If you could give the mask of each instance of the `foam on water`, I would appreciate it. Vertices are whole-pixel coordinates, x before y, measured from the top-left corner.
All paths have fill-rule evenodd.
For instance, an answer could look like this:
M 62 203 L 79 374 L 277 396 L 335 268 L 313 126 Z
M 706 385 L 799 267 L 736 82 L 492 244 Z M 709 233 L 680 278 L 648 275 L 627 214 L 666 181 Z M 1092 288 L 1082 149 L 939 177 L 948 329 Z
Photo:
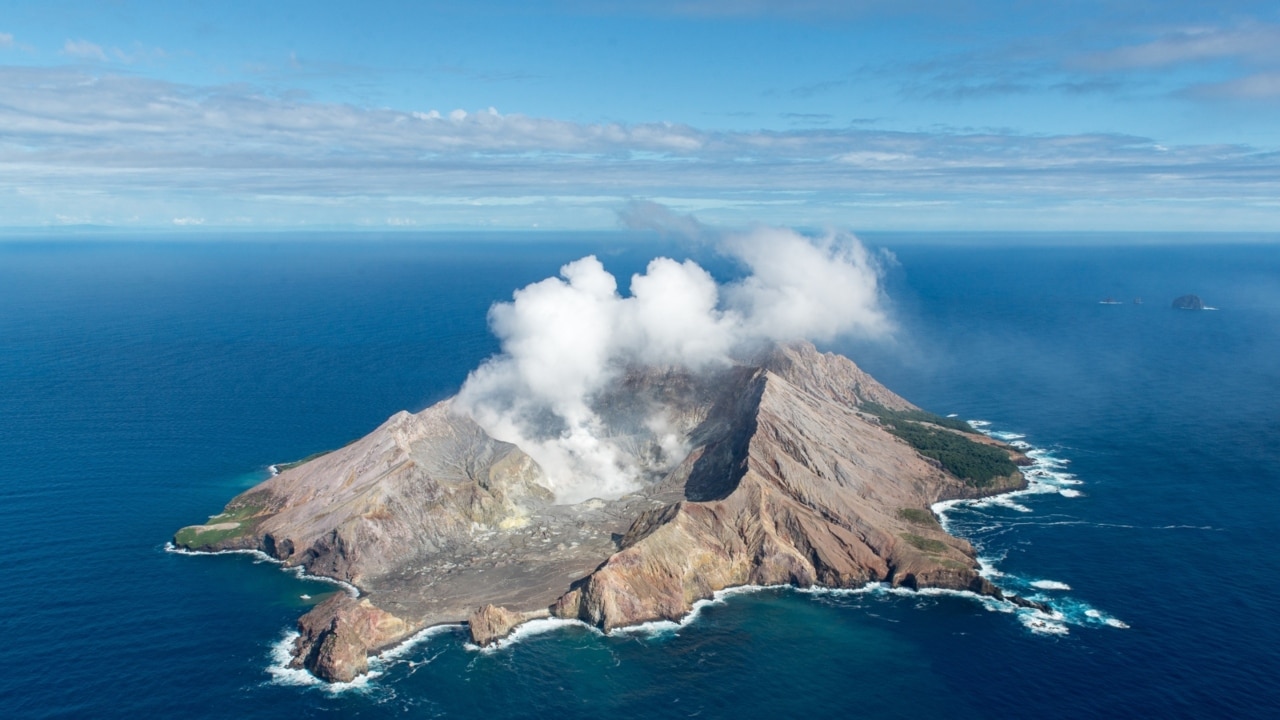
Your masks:
M 1083 484 L 1075 475 L 1065 471 L 1071 461 L 1054 454 L 1051 450 L 1034 446 L 1024 440 L 1025 434 L 992 430 L 990 421 L 974 420 L 969 424 L 987 436 L 1009 441 L 1031 460 L 1031 465 L 1021 470 L 1028 483 L 1026 488 L 987 498 L 952 500 L 935 503 L 931 508 L 945 531 L 952 534 L 964 535 L 955 529 L 956 521 L 951 515 L 958 510 L 976 511 L 980 515 L 982 510 L 1005 509 L 1032 515 L 1034 508 L 1023 502 L 1039 495 L 1052 495 L 1069 499 L 1081 497 L 1084 493 L 1072 487 Z M 1066 592 L 1072 589 L 1067 583 L 1053 580 L 1031 580 L 1004 573 L 995 566 L 1004 556 L 978 555 L 980 575 L 998 585 L 1005 592 L 1018 594 L 1035 601 L 1052 605 L 1050 612 L 987 599 L 982 604 L 990 609 L 1015 612 L 1023 626 L 1035 634 L 1061 636 L 1069 633 L 1069 626 L 1104 626 L 1127 629 L 1127 624 L 1077 599 L 1058 594 L 1050 597 L 1038 591 Z M 993 523 L 974 529 L 983 533 L 1000 533 L 1009 523 L 996 519 Z M 970 538 L 981 551 L 979 542 Z
M 913 590 L 902 587 L 892 587 L 885 583 L 871 583 L 860 588 L 848 589 L 812 588 L 796 589 L 796 592 L 816 596 L 832 596 L 837 597 L 868 594 L 922 600 L 927 598 L 950 597 L 961 598 L 977 603 L 990 612 L 1014 615 L 1022 626 L 1033 634 L 1048 636 L 1063 636 L 1070 634 L 1070 626 L 1103 625 L 1119 628 L 1128 628 L 1127 624 L 1076 601 L 1069 603 L 1063 608 L 1053 607 L 1047 611 L 1021 606 L 1011 601 L 999 599 L 965 590 L 955 590 L 936 588 Z M 1004 577 L 1003 573 L 992 569 L 986 564 L 983 574 L 988 577 Z M 1045 598 L 1034 598 L 1044 602 Z
M 693 603 L 691 611 L 681 618 L 677 624 L 678 628 L 686 627 L 697 619 L 703 610 L 708 607 L 725 603 L 726 599 L 733 596 L 753 593 L 762 591 L 792 588 L 788 585 L 743 585 L 723 589 L 715 592 L 711 598 L 700 600 Z
M 541 618 L 527 621 L 519 625 L 506 637 L 496 641 L 485 647 L 481 647 L 470 642 L 465 642 L 464 647 L 468 650 L 491 654 L 510 647 L 528 638 L 574 626 L 584 628 L 599 634 L 599 629 L 580 620 L 574 619 L 550 618 Z
M 1044 635 L 1063 636 L 1069 634 L 1069 628 L 1062 620 L 1063 616 L 1059 613 L 1046 613 L 1036 610 L 1024 613 L 1018 613 L 1019 621 L 1032 633 Z
M 707 607 L 724 603 L 728 597 L 768 590 L 793 589 L 790 585 L 743 585 L 724 589 L 714 592 L 712 597 L 693 602 L 689 612 L 676 621 L 670 620 L 656 620 L 615 628 L 606 633 L 601 632 L 599 628 L 576 619 L 544 618 L 528 621 L 518 626 L 510 635 L 483 648 L 471 643 L 464 644 L 468 650 L 490 653 L 509 647 L 527 638 L 573 626 L 585 628 L 598 635 L 612 637 L 639 635 L 651 637 L 669 636 L 693 623 Z M 830 592 L 842 592 L 837 589 Z
M 266 671 L 271 677 L 270 683 L 277 685 L 320 688 L 331 694 L 351 692 L 369 693 L 377 688 L 376 680 L 384 675 L 393 667 L 404 662 L 413 667 L 429 663 L 432 658 L 422 662 L 408 661 L 409 654 L 434 637 L 452 634 L 464 626 L 459 623 L 433 626 L 420 631 L 395 646 L 369 658 L 367 673 L 348 683 L 329 683 L 303 669 L 290 667 L 293 658 L 292 649 L 300 634 L 292 629 L 285 631 L 280 639 L 271 645 Z
M 281 570 L 293 574 L 300 579 L 322 582 L 339 586 L 353 598 L 360 598 L 360 590 L 354 585 L 344 581 L 329 577 L 310 574 L 301 566 L 287 566 L 281 561 L 258 550 L 250 549 L 236 549 L 212 551 L 194 551 L 174 546 L 171 542 L 166 542 L 163 547 L 165 552 L 188 556 L 247 555 L 253 557 L 256 563 L 266 562 L 280 566 Z
M 288 666 L 293 659 L 292 650 L 294 643 L 300 635 L 296 630 L 287 630 L 281 638 L 271 645 L 267 672 L 271 677 L 270 683 L 276 685 L 318 688 L 332 694 L 351 692 L 369 692 L 372 681 L 383 674 L 372 667 L 368 673 L 346 683 L 331 683 L 323 681 L 305 670 Z
M 994 431 L 987 433 L 991 436 L 1006 442 L 1019 441 L 1023 440 L 1026 437 L 1025 434 L 1013 432 L 1001 431 Z
M 818 586 L 813 586 L 805 588 L 793 588 L 793 591 L 801 594 L 812 595 L 832 596 L 836 597 L 864 595 L 888 590 L 889 586 L 885 583 L 872 582 L 857 588 L 830 588 Z
M 1052 580 L 1037 580 L 1029 583 L 1030 586 L 1036 588 L 1046 590 L 1054 590 L 1067 591 L 1072 589 L 1068 584 Z
M 390 664 L 404 659 L 415 649 L 434 637 L 452 634 L 459 631 L 466 626 L 462 624 L 443 624 L 429 627 L 416 633 L 400 643 L 370 658 L 370 668 L 377 666 L 383 669 Z
M 638 635 L 660 637 L 672 635 L 696 621 L 706 607 L 721 604 L 734 595 L 784 588 L 809 595 L 852 596 L 869 594 L 916 598 L 959 597 L 974 601 L 990 611 L 1013 614 L 1028 631 L 1036 635 L 1061 636 L 1069 634 L 1071 625 L 1128 628 L 1126 623 L 1080 601 L 1059 594 L 1050 599 L 1034 591 L 1070 592 L 1068 583 L 1046 579 L 1029 580 L 1006 574 L 996 566 L 1003 557 L 978 555 L 979 575 L 1003 586 L 1007 593 L 1017 592 L 1032 600 L 1053 603 L 1049 611 L 1019 606 L 1015 603 L 964 590 L 895 588 L 885 583 L 872 583 L 856 588 L 834 588 L 748 585 L 724 589 L 694 603 L 690 611 L 677 621 L 657 620 L 615 629 L 606 634 L 611 637 Z M 1023 434 L 990 430 L 990 421 L 969 421 L 979 431 L 1018 447 L 1033 463 L 1022 471 L 1027 480 L 1027 488 L 986 498 L 942 501 L 931 506 L 943 529 L 954 534 L 952 514 L 958 509 L 977 510 L 1000 508 L 1026 514 L 1034 513 L 1033 507 L 1018 501 L 1038 495 L 1052 494 L 1066 498 L 1079 497 L 1082 493 L 1069 487 L 1083 483 L 1065 469 L 1071 461 L 1025 442 Z M 273 684 L 322 687 L 328 692 L 368 691 L 372 682 L 431 638 L 456 633 L 463 625 L 441 625 L 425 629 L 370 660 L 369 673 L 350 683 L 326 683 L 304 670 L 289 667 L 292 647 L 299 634 L 291 630 L 272 646 L 269 669 Z M 484 648 L 464 642 L 465 649 L 488 654 L 504 650 L 528 638 L 574 626 L 605 636 L 598 628 L 576 619 L 542 618 L 522 623 L 507 637 Z M 187 551 L 166 543 L 166 551 L 187 555 L 242 554 L 252 555 L 257 562 L 283 563 L 257 550 L 229 550 L 210 553 Z M 302 578 L 318 580 L 338 585 L 357 598 L 360 590 L 347 582 L 309 575 L 300 567 L 283 568 Z M 1000 522 L 984 529 L 1000 530 Z

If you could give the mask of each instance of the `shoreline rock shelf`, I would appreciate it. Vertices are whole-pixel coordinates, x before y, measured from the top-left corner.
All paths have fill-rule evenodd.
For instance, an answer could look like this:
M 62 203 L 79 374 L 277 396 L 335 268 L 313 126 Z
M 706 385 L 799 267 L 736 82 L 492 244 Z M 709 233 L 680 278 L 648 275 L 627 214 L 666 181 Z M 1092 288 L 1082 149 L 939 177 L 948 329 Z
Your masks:
M 688 453 L 671 467 L 652 462 L 640 490 L 620 498 L 557 505 L 536 462 L 514 445 L 495 440 L 444 401 L 416 414 L 399 412 L 369 435 L 343 448 L 289 468 L 233 499 L 221 514 L 175 534 L 174 545 L 194 551 L 256 549 L 307 572 L 355 584 L 362 596 L 334 595 L 300 617 L 293 663 L 328 681 L 350 681 L 367 670 L 367 657 L 429 626 L 468 622 L 473 641 L 482 646 L 501 639 L 526 620 L 550 616 L 580 620 L 606 630 L 658 620 L 678 620 L 719 590 L 742 585 L 853 587 L 881 581 L 896 587 L 957 589 L 1003 598 L 1001 591 L 981 576 L 972 545 L 941 530 L 928 508 L 941 499 L 988 496 L 1026 487 L 1018 470 L 978 485 L 950 473 L 938 460 L 923 456 L 881 418 L 964 436 L 885 388 L 847 359 L 804 344 L 775 347 L 751 362 L 700 375 L 671 368 L 633 368 L 598 402 L 611 427 L 631 432 L 637 457 L 658 457 L 644 431 L 644 413 L 660 407 L 684 437 Z M 977 435 L 969 442 L 1003 449 L 1014 460 L 1022 458 L 1014 449 Z

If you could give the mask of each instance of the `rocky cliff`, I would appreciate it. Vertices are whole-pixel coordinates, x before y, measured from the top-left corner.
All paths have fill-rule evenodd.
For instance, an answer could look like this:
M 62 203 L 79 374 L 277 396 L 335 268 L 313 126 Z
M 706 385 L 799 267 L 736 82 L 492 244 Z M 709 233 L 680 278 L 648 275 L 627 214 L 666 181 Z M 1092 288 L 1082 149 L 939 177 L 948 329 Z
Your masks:
M 939 499 L 1006 492 L 1024 483 L 1018 471 L 976 485 L 948 471 L 944 462 L 917 453 L 900 430 L 904 422 L 963 437 L 964 431 L 934 426 L 930 416 L 888 390 L 847 359 L 803 345 L 774 348 L 750 362 L 698 375 L 676 369 L 635 368 L 599 399 L 601 413 L 616 415 L 620 428 L 633 405 L 661 405 L 690 450 L 671 470 L 651 473 L 637 493 L 561 506 L 544 487 L 538 465 L 517 447 L 495 440 L 444 401 L 417 414 L 398 413 L 372 433 L 349 446 L 291 468 L 232 500 L 222 514 L 178 532 L 174 544 L 193 550 L 258 549 L 292 566 L 357 585 L 363 597 L 334 596 L 301 618 L 294 662 L 327 680 L 349 680 L 365 670 L 366 656 L 430 625 L 469 621 L 474 641 L 483 644 L 499 639 L 522 621 L 551 614 L 609 628 L 686 615 L 693 603 L 727 587 L 748 584 L 855 587 L 875 580 L 912 588 L 943 587 L 1000 595 L 979 573 L 971 545 L 942 531 L 927 508 Z M 641 434 L 626 439 L 639 455 L 649 451 Z M 955 441 L 989 447 L 992 440 L 976 436 Z M 897 430 L 881 419 L 892 412 Z

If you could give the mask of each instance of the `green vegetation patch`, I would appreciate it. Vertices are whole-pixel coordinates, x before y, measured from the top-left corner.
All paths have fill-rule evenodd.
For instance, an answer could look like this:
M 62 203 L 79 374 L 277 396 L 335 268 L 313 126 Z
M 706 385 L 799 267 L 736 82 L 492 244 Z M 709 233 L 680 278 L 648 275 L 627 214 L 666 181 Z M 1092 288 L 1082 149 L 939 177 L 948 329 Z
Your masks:
M 311 461 L 329 454 L 334 451 L 327 450 L 320 452 L 314 453 L 298 460 L 286 463 L 275 465 L 276 471 L 281 473 L 299 466 Z
M 238 522 L 253 518 L 262 512 L 263 506 L 249 503 L 237 504 L 233 501 L 233 504 L 229 504 L 222 513 L 210 517 L 207 524 L 211 524 L 225 522 Z
M 946 552 L 949 546 L 939 540 L 927 538 L 911 533 L 905 533 L 900 536 L 914 547 L 920 550 L 928 553 L 941 554 Z
M 281 473 L 290 470 L 336 451 L 351 446 L 362 438 L 355 438 L 338 448 L 331 450 L 326 450 L 310 454 L 303 458 L 291 462 L 275 464 L 276 471 Z
M 970 434 L 979 434 L 976 430 L 965 421 L 955 418 L 944 417 L 921 410 L 893 410 L 877 403 L 865 402 L 859 406 L 861 410 L 877 416 L 887 424 L 897 424 L 906 422 L 927 423 Z
M 184 527 L 174 535 L 174 545 L 188 549 L 196 549 L 214 546 L 222 541 L 243 535 L 250 531 L 255 524 L 255 518 L 264 510 L 261 505 L 247 504 L 229 505 L 222 513 L 210 517 L 204 524 Z
M 175 545 L 189 549 L 196 549 L 213 546 L 220 542 L 243 534 L 245 529 L 241 524 L 237 523 L 234 527 L 223 529 L 205 529 L 206 526 L 191 526 L 183 528 L 175 535 L 174 540 Z
M 961 429 L 956 424 L 963 425 L 968 433 L 977 433 L 970 426 L 954 419 L 942 418 L 920 411 L 893 411 L 872 403 L 865 403 L 862 408 L 880 418 L 883 426 L 893 434 L 903 439 L 922 455 L 938 461 L 944 469 L 973 487 L 982 488 L 992 486 L 994 479 L 1011 475 L 1017 471 L 1017 466 L 1003 449 L 971 440 L 961 435 L 941 428 Z
M 996 478 L 1010 475 L 1017 471 L 1017 467 L 1005 452 L 998 448 L 975 442 L 950 432 L 912 423 L 890 425 L 890 431 L 905 440 L 922 455 L 938 461 L 948 471 L 969 485 L 980 488 L 990 486 Z
M 939 527 L 936 519 L 930 511 L 917 508 L 899 508 L 898 513 L 900 518 L 915 524 L 935 527 Z

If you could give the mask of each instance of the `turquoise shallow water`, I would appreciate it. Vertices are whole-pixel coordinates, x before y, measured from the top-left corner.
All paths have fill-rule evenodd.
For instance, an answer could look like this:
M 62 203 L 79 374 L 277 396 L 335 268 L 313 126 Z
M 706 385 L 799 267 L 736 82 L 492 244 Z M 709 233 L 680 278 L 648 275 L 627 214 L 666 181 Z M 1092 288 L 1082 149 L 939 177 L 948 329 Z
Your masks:
M 975 540 L 1007 586 L 1055 600 L 1067 634 L 1035 632 L 1019 618 L 962 597 L 809 594 L 779 589 L 728 597 L 677 630 L 606 637 L 574 626 L 528 636 L 499 652 L 477 653 L 448 630 L 410 648 L 364 687 L 337 692 L 271 674 L 271 652 L 300 612 L 334 589 L 243 556 L 183 557 L 162 550 L 172 530 L 216 511 L 227 498 L 265 476 L 266 465 L 344 444 L 402 408 L 418 409 L 455 391 L 469 370 L 496 348 L 483 323 L 487 305 L 590 250 L 621 276 L 637 270 L 655 253 L 685 250 L 598 236 L 551 243 L 544 237 L 468 242 L 0 243 L 0 524 L 8 533 L 0 657 L 0 706 L 9 717 L 227 716 L 596 717 L 608 711 L 635 717 L 770 717 L 836 713 L 868 716 L 1268 716 L 1280 702 L 1277 690 L 1277 482 L 1280 478 L 1280 250 L 1276 246 L 1004 249 L 899 245 L 886 283 L 900 329 L 897 343 L 838 345 L 889 386 L 928 409 L 991 422 L 1067 464 L 1047 464 L 1046 492 L 948 514 L 953 529 Z M 1170 299 L 1194 291 L 1219 311 L 1173 312 Z M 1105 296 L 1146 298 L 1146 304 L 1098 305 Z

